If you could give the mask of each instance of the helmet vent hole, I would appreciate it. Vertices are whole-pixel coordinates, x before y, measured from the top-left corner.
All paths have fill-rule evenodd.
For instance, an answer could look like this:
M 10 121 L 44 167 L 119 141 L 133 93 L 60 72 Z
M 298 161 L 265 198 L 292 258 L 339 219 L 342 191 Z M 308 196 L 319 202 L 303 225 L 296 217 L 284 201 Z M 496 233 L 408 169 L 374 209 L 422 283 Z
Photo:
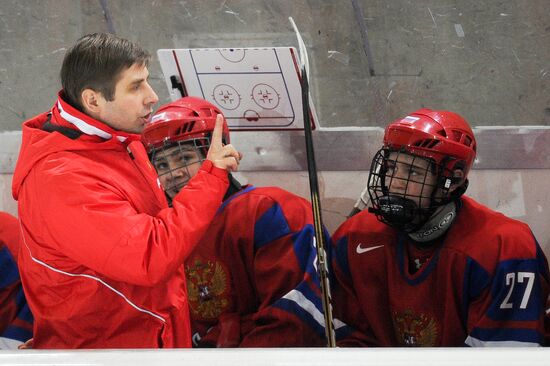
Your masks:
M 431 149 L 432 148 L 436 146 L 439 142 L 438 140 L 430 139 L 423 139 L 425 140 L 416 141 L 418 142 L 414 143 L 414 146 Z
M 442 129 L 438 131 L 438 134 L 444 137 L 447 137 L 447 134 L 445 130 L 443 129 Z
M 205 114 L 206 117 L 212 117 L 213 114 L 212 113 L 211 109 L 207 108 L 204 108 L 200 110 Z M 198 117 L 198 114 L 197 115 Z
M 429 140 L 427 144 L 426 143 L 426 148 L 430 148 L 430 149 L 435 147 L 435 146 L 440 143 L 439 142 L 438 140 Z
M 453 140 L 457 142 L 460 142 L 463 134 L 462 133 L 461 131 L 454 130 L 452 131 L 453 135 Z

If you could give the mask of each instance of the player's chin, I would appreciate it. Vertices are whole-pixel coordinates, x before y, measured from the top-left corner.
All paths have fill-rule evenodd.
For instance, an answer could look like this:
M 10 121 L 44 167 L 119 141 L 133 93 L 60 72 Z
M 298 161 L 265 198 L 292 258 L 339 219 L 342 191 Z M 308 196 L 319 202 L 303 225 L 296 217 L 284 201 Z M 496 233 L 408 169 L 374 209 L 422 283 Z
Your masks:
M 171 188 L 167 191 L 169 196 L 172 198 L 174 197 L 187 185 L 188 181 L 183 182 L 179 183 L 178 184 Z
M 167 192 L 168 196 L 172 199 L 174 199 L 183 187 L 175 189 L 172 189 L 168 191 Z

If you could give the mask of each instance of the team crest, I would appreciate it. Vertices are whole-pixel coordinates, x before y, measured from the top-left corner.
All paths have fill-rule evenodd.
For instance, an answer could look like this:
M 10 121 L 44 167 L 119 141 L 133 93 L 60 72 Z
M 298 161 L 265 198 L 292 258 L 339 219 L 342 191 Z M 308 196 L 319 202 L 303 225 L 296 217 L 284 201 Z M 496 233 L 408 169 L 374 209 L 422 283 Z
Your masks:
M 423 313 L 417 314 L 413 313 L 411 309 L 407 309 L 402 312 L 393 312 L 393 321 L 395 334 L 400 345 L 414 347 L 428 347 L 435 346 L 438 339 L 439 329 L 438 325 L 435 319 Z
M 194 257 L 185 268 L 187 280 L 187 288 L 191 315 L 198 320 L 215 320 L 224 312 L 228 309 L 231 304 L 231 300 L 229 296 L 230 287 L 228 270 L 224 264 L 218 261 L 212 260 L 205 260 L 198 257 Z

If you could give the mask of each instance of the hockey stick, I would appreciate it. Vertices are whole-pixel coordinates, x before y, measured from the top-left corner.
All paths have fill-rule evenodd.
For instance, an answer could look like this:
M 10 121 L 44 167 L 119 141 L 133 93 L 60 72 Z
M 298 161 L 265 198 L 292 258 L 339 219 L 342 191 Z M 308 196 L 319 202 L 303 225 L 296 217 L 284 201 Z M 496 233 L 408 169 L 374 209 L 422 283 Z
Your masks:
M 289 19 L 293 26 L 297 35 L 300 47 L 301 75 L 302 102 L 304 125 L 307 160 L 311 199 L 314 223 L 314 242 L 317 252 L 317 270 L 319 274 L 325 325 L 325 331 L 328 347 L 336 347 L 335 335 L 333 322 L 330 286 L 328 275 L 328 267 L 323 229 L 316 164 L 315 160 L 310 115 L 309 94 L 308 71 L 307 69 L 308 61 L 304 43 L 291 16 Z

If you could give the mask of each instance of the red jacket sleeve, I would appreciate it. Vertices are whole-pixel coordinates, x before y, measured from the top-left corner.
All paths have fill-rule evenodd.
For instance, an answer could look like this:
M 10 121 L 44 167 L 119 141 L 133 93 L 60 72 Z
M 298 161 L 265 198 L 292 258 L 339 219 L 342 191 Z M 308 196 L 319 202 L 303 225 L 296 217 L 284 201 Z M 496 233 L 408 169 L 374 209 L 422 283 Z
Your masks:
M 43 236 L 48 245 L 77 263 L 114 280 L 145 286 L 152 286 L 162 281 L 175 271 L 198 242 L 220 205 L 228 185 L 227 174 L 206 161 L 200 171 L 176 197 L 173 207 L 150 212 L 138 207 L 145 199 L 154 200 L 155 196 L 151 195 L 151 184 L 141 184 L 142 190 L 136 192 L 133 184 L 126 190 L 115 185 L 107 178 L 103 178 L 99 172 L 84 168 L 70 169 L 60 169 L 58 160 L 50 159 L 47 166 L 32 171 L 27 179 L 35 179 L 41 183 L 43 192 L 49 192 L 45 196 L 32 199 L 34 205 L 40 206 L 36 212 L 47 213 L 49 217 L 33 217 L 33 220 L 47 220 L 47 229 L 38 234 L 36 240 Z M 34 171 L 46 171 L 50 173 L 37 177 L 31 177 Z M 57 263 L 58 268 L 63 269 L 63 259 Z M 58 169 L 57 175 L 50 172 L 54 169 Z M 56 259 L 43 257 L 47 262 Z M 138 176 L 126 179 L 144 179 Z

